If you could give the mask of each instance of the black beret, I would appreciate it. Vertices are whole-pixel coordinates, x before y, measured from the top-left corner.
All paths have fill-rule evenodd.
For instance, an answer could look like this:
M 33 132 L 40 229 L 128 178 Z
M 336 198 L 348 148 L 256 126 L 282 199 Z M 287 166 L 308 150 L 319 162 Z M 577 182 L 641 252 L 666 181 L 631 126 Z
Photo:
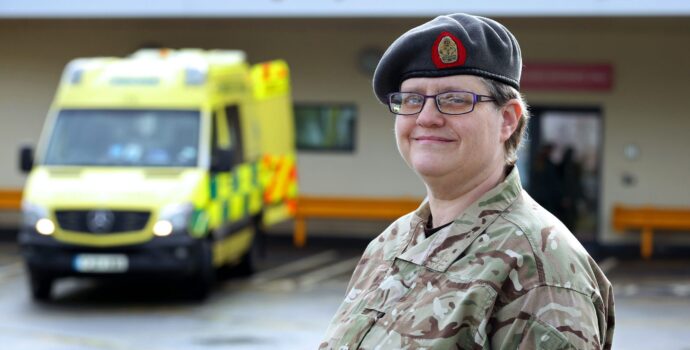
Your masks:
M 502 24 L 487 18 L 460 13 L 440 16 L 405 33 L 393 42 L 383 55 L 376 68 L 373 79 L 373 88 L 378 99 L 385 104 L 389 93 L 398 91 L 402 82 L 407 79 L 418 77 L 441 77 L 455 75 L 475 75 L 499 81 L 519 89 L 522 64 L 521 53 L 517 40 Z

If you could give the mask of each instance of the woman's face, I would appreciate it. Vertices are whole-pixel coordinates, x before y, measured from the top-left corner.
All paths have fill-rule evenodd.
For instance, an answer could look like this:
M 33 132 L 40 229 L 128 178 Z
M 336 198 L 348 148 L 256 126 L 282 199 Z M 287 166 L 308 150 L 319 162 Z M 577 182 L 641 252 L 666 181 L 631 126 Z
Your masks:
M 445 115 L 438 111 L 434 100 L 430 98 L 426 102 L 421 112 L 414 115 L 396 116 L 395 131 L 397 145 L 400 153 L 408 165 L 425 180 L 438 177 L 452 177 L 458 181 L 467 181 L 504 165 L 504 142 L 509 136 L 504 125 L 503 108 L 498 109 L 493 102 L 478 102 L 471 113 L 460 115 Z M 413 78 L 405 80 L 401 86 L 401 92 L 414 92 L 426 95 L 433 95 L 449 91 L 467 91 L 482 95 L 488 95 L 488 90 L 478 77 L 466 75 L 457 75 L 438 78 Z

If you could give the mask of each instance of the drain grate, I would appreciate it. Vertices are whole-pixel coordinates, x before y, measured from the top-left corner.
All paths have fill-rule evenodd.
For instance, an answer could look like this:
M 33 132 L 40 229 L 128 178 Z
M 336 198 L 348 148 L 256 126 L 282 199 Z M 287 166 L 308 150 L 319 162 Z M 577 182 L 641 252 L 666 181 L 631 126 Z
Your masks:
M 199 345 L 208 346 L 215 346 L 238 345 L 251 345 L 266 344 L 271 342 L 265 338 L 249 336 L 241 336 L 229 336 L 207 337 L 195 340 L 195 343 Z

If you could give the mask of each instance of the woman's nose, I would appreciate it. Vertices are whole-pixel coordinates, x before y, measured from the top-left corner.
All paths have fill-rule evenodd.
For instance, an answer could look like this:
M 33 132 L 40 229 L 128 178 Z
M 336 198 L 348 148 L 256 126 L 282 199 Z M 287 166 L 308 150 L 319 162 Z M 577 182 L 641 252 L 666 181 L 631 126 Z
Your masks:
M 437 127 L 442 126 L 445 122 L 445 117 L 441 114 L 436 105 L 434 97 L 428 97 L 422 109 L 419 113 L 417 117 L 417 125 L 424 127 Z M 428 100 L 431 99 L 431 101 Z

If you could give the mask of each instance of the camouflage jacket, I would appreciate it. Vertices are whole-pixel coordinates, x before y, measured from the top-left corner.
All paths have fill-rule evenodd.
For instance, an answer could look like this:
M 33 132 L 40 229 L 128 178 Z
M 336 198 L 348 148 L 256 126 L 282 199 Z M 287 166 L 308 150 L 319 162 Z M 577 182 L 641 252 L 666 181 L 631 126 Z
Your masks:
M 345 299 L 332 320 L 320 349 L 512 349 L 610 349 L 614 324 L 614 308 L 611 284 L 582 246 L 561 222 L 538 205 L 521 187 L 517 170 L 513 169 L 504 182 L 489 191 L 446 227 L 427 238 L 423 229 L 431 210 L 425 202 L 414 212 L 400 218 L 370 243 L 357 266 L 348 287 Z

